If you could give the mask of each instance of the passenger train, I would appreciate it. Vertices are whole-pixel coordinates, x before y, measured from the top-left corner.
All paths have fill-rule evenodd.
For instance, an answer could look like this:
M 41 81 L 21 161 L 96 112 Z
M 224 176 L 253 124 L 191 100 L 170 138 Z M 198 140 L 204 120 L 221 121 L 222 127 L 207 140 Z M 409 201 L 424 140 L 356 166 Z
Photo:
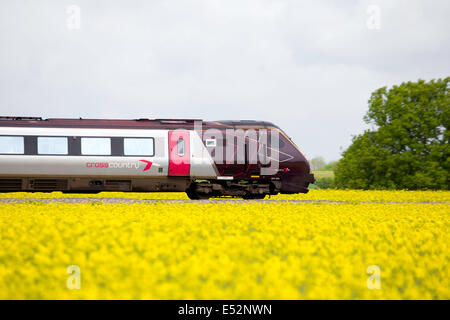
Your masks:
M 205 121 L 194 119 L 145 119 L 123 120 L 101 119 L 74 119 L 27 117 L 4 117 L 0 118 L 0 192 L 42 192 L 61 191 L 67 193 L 95 193 L 105 191 L 144 192 L 186 192 L 190 199 L 207 199 L 211 197 L 241 197 L 245 199 L 261 199 L 268 195 L 275 195 L 279 193 L 306 193 L 314 178 L 307 160 L 300 150 L 280 128 L 269 122 L 247 120 L 237 121 Z

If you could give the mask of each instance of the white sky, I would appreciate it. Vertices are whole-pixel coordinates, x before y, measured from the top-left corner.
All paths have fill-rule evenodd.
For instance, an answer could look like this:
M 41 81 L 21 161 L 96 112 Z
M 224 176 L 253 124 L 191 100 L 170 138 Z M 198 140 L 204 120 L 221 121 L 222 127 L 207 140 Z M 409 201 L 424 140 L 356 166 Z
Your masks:
M 340 158 L 341 149 L 350 145 L 352 135 L 360 133 L 367 127 L 362 121 L 371 92 L 380 87 L 421 79 L 429 79 L 450 76 L 450 0 L 333 1 L 245 0 L 216 0 L 78 1 L 35 1 L 0 0 L 0 115 L 24 115 L 48 117 L 119 118 L 201 118 L 205 120 L 250 119 L 272 121 L 286 131 L 309 158 L 321 155 L 328 161 Z M 68 5 L 77 5 L 81 10 L 80 30 L 72 30 L 66 25 L 70 15 L 66 12 Z M 369 4 L 380 8 L 380 29 L 367 28 Z

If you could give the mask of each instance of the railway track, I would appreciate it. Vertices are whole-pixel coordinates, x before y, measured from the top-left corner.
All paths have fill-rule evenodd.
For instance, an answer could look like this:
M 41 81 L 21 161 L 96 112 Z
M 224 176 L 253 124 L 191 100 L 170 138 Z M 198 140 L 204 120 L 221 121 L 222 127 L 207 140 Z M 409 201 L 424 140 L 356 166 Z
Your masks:
M 147 199 L 125 198 L 106 198 L 84 197 L 68 197 L 66 198 L 6 198 L 0 199 L 0 204 L 14 204 L 40 202 L 43 203 L 95 203 L 116 204 L 121 203 L 125 204 L 144 203 L 172 203 L 176 204 L 183 203 L 198 203 L 202 204 L 217 203 L 237 203 L 241 204 L 252 203 L 291 203 L 302 204 L 313 203 L 336 204 L 378 204 L 382 203 L 395 204 L 446 204 L 450 205 L 450 202 L 396 202 L 374 201 L 355 201 L 327 200 L 277 200 L 273 199 L 255 200 L 247 200 L 228 198 L 221 198 L 205 200 L 172 199 Z

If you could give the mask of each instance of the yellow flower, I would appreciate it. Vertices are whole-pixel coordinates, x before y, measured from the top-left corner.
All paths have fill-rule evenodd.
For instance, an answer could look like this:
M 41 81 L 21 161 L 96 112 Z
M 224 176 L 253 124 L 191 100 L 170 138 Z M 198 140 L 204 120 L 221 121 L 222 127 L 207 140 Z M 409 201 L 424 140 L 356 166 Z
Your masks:
M 169 203 L 165 202 L 128 204 L 86 203 L 78 204 L 33 202 L 17 204 L 0 204 L 0 299 L 446 299 L 450 298 L 449 249 L 450 237 L 449 192 L 421 191 L 359 191 L 315 190 L 305 195 L 280 195 L 271 199 L 300 200 L 324 200 L 343 201 L 338 203 L 250 202 Z M 104 193 L 95 197 L 155 199 L 187 199 L 183 193 L 146 194 Z M 79 266 L 81 289 L 68 289 L 67 279 L 75 274 L 66 272 L 71 265 Z M 0 196 L 14 198 L 59 198 L 70 196 L 59 193 L 39 194 L 15 193 Z M 368 289 L 368 278 L 380 282 L 380 289 Z M 367 271 L 370 265 L 381 271 L 378 278 Z

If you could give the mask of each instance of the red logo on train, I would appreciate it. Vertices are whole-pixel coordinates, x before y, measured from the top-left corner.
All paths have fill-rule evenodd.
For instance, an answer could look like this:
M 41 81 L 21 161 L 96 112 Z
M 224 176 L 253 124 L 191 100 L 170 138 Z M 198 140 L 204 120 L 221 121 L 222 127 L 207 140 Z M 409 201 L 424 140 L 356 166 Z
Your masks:
M 86 167 L 89 168 L 133 168 L 138 169 L 139 165 L 139 163 L 123 163 L 111 162 L 113 163 L 105 162 L 86 162 Z M 138 160 L 145 163 L 146 165 L 142 171 L 146 171 L 150 169 L 152 165 L 152 162 L 147 160 Z
M 107 162 L 87 162 L 86 165 L 86 167 L 91 168 L 93 167 L 98 168 L 107 168 L 109 167 L 109 163 Z
M 147 160 L 138 160 L 145 163 L 146 163 L 146 165 L 144 169 L 142 170 L 145 171 L 146 171 L 150 169 L 152 165 L 152 162 L 151 162 Z

